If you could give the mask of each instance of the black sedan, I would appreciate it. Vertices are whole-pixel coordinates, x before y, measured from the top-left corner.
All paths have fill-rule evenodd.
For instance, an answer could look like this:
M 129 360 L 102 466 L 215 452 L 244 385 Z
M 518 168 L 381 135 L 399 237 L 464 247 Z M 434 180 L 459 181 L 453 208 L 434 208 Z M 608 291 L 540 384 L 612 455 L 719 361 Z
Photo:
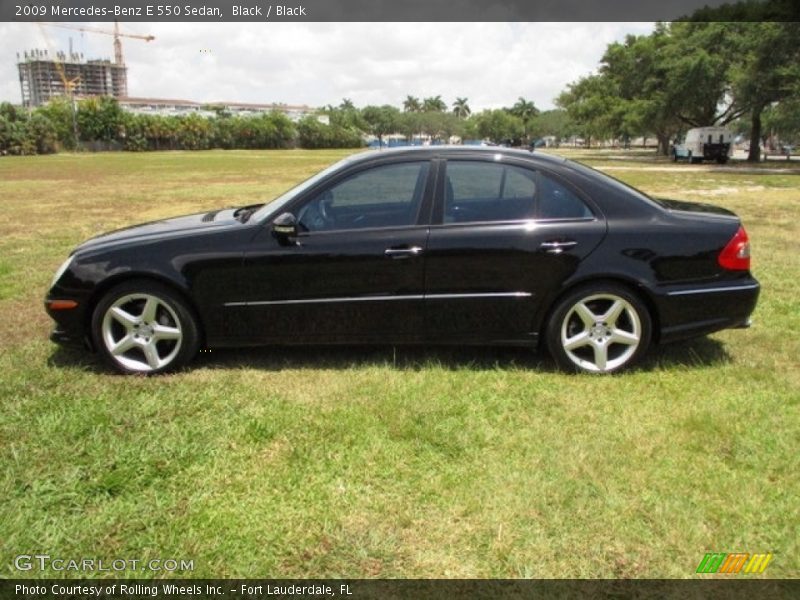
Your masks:
M 331 166 L 270 203 L 161 220 L 102 235 L 80 245 L 56 273 L 44 305 L 56 324 L 51 339 L 58 342 L 82 342 L 99 352 L 110 366 L 125 373 L 158 373 L 184 366 L 200 348 L 249 345 L 399 343 L 546 346 L 558 364 L 566 370 L 608 373 L 633 365 L 651 345 L 748 325 L 760 288 L 751 274 L 748 237 L 737 216 L 712 205 L 653 199 L 587 166 L 559 158 L 520 150 L 467 147 L 432 147 L 358 154 Z

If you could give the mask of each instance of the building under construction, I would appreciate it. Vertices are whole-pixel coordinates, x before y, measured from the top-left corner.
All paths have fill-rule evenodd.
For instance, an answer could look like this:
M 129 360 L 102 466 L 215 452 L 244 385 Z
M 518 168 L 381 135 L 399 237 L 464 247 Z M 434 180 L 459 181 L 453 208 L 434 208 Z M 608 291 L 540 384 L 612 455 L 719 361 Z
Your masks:
M 58 96 L 98 96 L 127 97 L 127 70 L 124 62 L 113 62 L 109 60 L 85 60 L 83 54 L 58 52 L 55 56 L 48 56 L 48 50 L 33 49 L 17 55 L 22 101 L 24 107 L 36 107 L 46 103 L 52 98 Z

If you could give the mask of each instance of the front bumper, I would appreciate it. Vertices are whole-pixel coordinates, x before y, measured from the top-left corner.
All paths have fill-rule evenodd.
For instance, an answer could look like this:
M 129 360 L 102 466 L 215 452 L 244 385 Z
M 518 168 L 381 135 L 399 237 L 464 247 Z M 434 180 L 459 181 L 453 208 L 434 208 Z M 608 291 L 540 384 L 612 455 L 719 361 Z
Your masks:
M 46 311 L 55 324 L 50 336 L 50 340 L 61 345 L 71 346 L 92 347 L 89 337 L 86 316 L 85 299 L 77 300 L 77 306 L 70 309 L 52 309 L 52 302 L 55 298 L 48 295 L 44 303 Z
M 93 346 L 88 336 L 82 335 L 77 335 L 61 329 L 56 325 L 48 338 L 53 342 L 63 346 L 94 350 Z

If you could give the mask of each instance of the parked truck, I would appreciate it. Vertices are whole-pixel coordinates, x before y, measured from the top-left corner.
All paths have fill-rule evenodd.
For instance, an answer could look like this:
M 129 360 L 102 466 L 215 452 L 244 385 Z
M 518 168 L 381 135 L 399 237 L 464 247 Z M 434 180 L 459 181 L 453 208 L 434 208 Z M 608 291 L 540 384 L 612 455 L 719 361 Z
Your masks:
M 673 161 L 684 159 L 691 163 L 697 163 L 706 160 L 714 160 L 721 164 L 726 163 L 731 156 L 733 135 L 726 127 L 697 127 L 688 131 L 682 142 L 676 141 L 672 148 L 672 157 Z

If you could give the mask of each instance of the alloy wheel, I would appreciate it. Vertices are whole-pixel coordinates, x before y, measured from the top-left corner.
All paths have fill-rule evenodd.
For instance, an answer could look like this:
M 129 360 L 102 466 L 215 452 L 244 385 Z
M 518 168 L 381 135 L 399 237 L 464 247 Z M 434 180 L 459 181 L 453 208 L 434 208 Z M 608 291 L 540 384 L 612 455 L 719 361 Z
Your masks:
M 643 328 L 641 319 L 635 307 L 627 300 L 617 295 L 609 293 L 601 293 L 585 297 L 576 302 L 566 313 L 561 323 L 560 332 L 560 343 L 568 359 L 582 370 L 601 373 L 614 370 L 624 365 L 633 358 L 642 340 Z
M 102 341 L 111 359 L 126 370 L 147 373 L 166 368 L 172 363 L 179 354 L 184 336 L 180 321 L 174 309 L 166 302 L 157 296 L 146 293 L 133 293 L 122 296 L 111 304 L 105 312 L 101 327 Z

